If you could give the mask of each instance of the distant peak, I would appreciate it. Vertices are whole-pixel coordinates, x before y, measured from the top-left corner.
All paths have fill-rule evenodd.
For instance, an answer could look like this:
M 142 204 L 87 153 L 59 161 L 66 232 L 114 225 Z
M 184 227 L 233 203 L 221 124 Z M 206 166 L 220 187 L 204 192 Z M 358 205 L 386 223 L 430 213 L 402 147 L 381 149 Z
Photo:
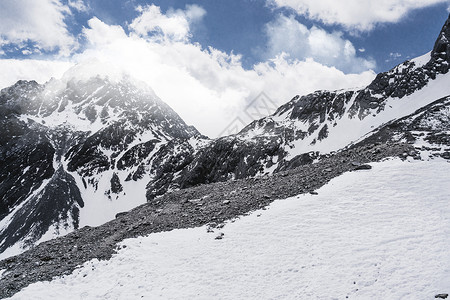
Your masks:
M 144 92 L 153 96 L 157 97 L 152 88 L 146 83 L 132 76 L 124 70 L 111 63 L 103 62 L 97 59 L 89 59 L 76 64 L 67 70 L 60 79 L 53 78 L 46 83 L 46 91 L 52 93 L 58 93 L 70 86 L 73 88 L 84 88 L 88 85 L 92 87 L 98 86 L 113 85 L 128 86 L 137 91 Z
M 449 17 L 445 23 L 441 31 L 437 40 L 436 41 L 433 49 L 431 55 L 434 58 L 441 58 L 445 60 L 450 61 L 450 14 Z

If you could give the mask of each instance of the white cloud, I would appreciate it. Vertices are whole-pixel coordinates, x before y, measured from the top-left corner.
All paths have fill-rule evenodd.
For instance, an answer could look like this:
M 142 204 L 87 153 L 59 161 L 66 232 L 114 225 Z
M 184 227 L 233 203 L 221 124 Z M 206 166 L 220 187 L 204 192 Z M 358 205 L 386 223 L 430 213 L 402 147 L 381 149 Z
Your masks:
M 70 7 L 78 11 L 83 12 L 87 12 L 89 9 L 88 5 L 85 4 L 83 0 L 69 0 L 68 3 L 69 7 Z
M 61 61 L 34 60 L 30 59 L 22 60 L 10 59 L 0 59 L 0 76 L 0 89 L 10 86 L 17 82 L 19 80 L 34 80 L 42 84 L 49 80 L 52 77 L 59 78 L 69 67 L 73 66 L 73 63 Z
M 146 27 L 137 26 L 129 35 L 119 26 L 107 25 L 95 17 L 88 22 L 89 27 L 82 31 L 89 43 L 85 51 L 72 57 L 75 62 L 99 60 L 107 65 L 113 65 L 125 71 L 134 77 L 148 84 L 162 100 L 169 104 L 187 123 L 195 126 L 203 133 L 212 137 L 217 136 L 262 90 L 280 106 L 297 94 L 305 94 L 320 89 L 335 89 L 367 85 L 374 77 L 374 72 L 368 71 L 357 74 L 346 74 L 333 67 L 328 67 L 312 59 L 300 60 L 292 59 L 283 54 L 259 64 L 249 71 L 243 68 L 240 56 L 225 53 L 213 48 L 204 49 L 200 45 L 189 42 L 189 26 L 180 31 L 177 26 L 163 26 L 162 39 L 154 39 L 136 33 L 145 33 Z M 179 19 L 180 14 L 185 16 L 185 20 L 189 25 L 188 14 L 193 10 L 175 11 L 164 15 L 159 12 L 154 15 L 167 20 L 166 25 L 176 21 L 180 24 L 187 24 Z M 132 23 L 137 24 L 143 20 L 140 16 Z M 149 9 L 144 9 L 141 14 L 146 14 Z M 172 38 L 179 33 L 181 38 Z M 9 78 L 14 77 L 14 72 L 11 72 Z M 166 36 L 171 32 L 173 36 Z M 1 68 L 7 73 L 7 69 Z
M 268 37 L 268 49 L 265 55 L 268 57 L 274 57 L 281 53 L 288 53 L 293 58 L 302 60 L 306 58 L 312 58 L 316 61 L 329 66 L 334 66 L 346 72 L 359 72 L 375 68 L 375 61 L 364 59 L 356 56 L 356 51 L 352 43 L 342 37 L 342 33 L 338 32 L 329 33 L 322 29 L 314 26 L 309 29 L 305 26 L 297 21 L 293 16 L 288 17 L 281 15 L 272 22 L 267 24 L 265 29 Z
M 286 7 L 294 9 L 297 13 L 304 15 L 312 19 L 319 20 L 327 24 L 340 24 L 349 30 L 368 31 L 373 29 L 376 24 L 381 23 L 395 23 L 402 19 L 406 14 L 412 10 L 427 7 L 439 3 L 448 3 L 448 0 L 348 0 L 344 1 L 328 0 L 266 0 L 270 3 L 280 7 Z
M 29 42 L 35 43 L 36 48 L 47 50 L 52 50 L 59 49 L 60 55 L 69 55 L 71 51 L 76 45 L 76 40 L 70 34 L 64 21 L 65 16 L 70 13 L 68 7 L 61 4 L 60 0 L 5 0 L 0 2 L 0 36 L 5 42 L 5 44 L 17 44 L 20 48 Z
M 88 28 L 84 28 L 83 31 L 84 36 L 87 38 L 88 43 L 95 47 L 101 47 L 108 44 L 120 42 L 122 40 L 128 38 L 124 30 L 121 26 L 115 25 L 108 25 L 103 22 L 95 17 L 88 21 Z
M 170 10 L 167 15 L 163 14 L 158 6 L 152 5 L 143 7 L 139 5 L 138 10 L 142 14 L 134 20 L 128 27 L 140 36 L 144 36 L 151 35 L 160 38 L 170 39 L 178 41 L 186 41 L 191 37 L 190 30 L 190 24 L 200 21 L 207 12 L 201 7 L 197 5 L 188 5 L 185 10 Z

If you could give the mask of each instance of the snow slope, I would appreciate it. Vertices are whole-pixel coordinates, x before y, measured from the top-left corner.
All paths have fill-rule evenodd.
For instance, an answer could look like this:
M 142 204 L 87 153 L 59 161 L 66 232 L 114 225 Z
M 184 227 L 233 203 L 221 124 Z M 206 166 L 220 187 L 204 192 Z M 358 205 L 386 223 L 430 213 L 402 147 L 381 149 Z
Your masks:
M 269 210 L 259 211 L 228 224 L 222 230 L 224 239 L 216 240 L 219 232 L 207 233 L 205 227 L 172 231 L 124 241 L 121 250 L 109 261 L 91 261 L 68 276 L 34 284 L 15 295 L 11 299 L 212 299 L 346 299 L 411 299 L 434 299 L 434 294 L 450 292 L 450 204 L 449 180 L 450 164 L 443 160 L 408 162 L 393 160 L 373 164 L 373 170 L 347 173 L 333 180 L 318 191 L 319 196 L 303 195 L 274 202 Z

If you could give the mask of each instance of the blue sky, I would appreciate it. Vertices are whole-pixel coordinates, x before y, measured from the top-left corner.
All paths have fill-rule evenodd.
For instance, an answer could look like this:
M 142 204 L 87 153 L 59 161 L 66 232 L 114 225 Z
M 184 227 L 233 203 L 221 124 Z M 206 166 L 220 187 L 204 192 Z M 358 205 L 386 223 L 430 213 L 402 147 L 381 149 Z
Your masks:
M 276 103 L 281 105 L 297 94 L 304 94 L 319 89 L 335 89 L 366 85 L 379 72 L 385 71 L 402 62 L 430 51 L 441 28 L 448 16 L 449 0 L 299 0 L 206 0 L 202 1 L 174 0 L 145 1 L 140 0 L 1 0 L 0 5 L 0 66 L 3 71 L 0 75 L 0 89 L 20 79 L 33 79 L 44 82 L 52 76 L 59 77 L 72 65 L 95 59 L 122 69 L 148 84 L 186 120 L 213 136 L 261 92 L 265 92 Z M 198 120 L 198 114 L 209 116 Z M 211 122 L 220 123 L 212 127 Z
M 429 51 L 435 41 L 436 35 L 449 15 L 447 10 L 448 4 L 444 1 L 411 11 L 394 23 L 379 23 L 371 31 L 353 32 L 349 31 L 341 24 L 326 24 L 320 20 L 313 20 L 303 15 L 296 14 L 294 10 L 288 7 L 277 7 L 261 0 L 195 1 L 183 0 L 165 0 L 153 1 L 133 0 L 129 1 L 113 0 L 87 0 L 83 2 L 88 10 L 82 11 L 73 10 L 66 22 L 69 32 L 83 41 L 80 35 L 82 28 L 87 26 L 87 21 L 93 17 L 97 17 L 104 22 L 111 25 L 119 24 L 124 27 L 140 14 L 135 7 L 153 4 L 159 6 L 163 14 L 172 9 L 185 9 L 187 5 L 197 4 L 207 11 L 200 24 L 192 26 L 192 41 L 200 43 L 204 47 L 210 46 L 229 53 L 241 54 L 244 68 L 251 68 L 254 64 L 266 59 L 263 52 L 267 47 L 268 38 L 265 29 L 265 25 L 275 20 L 279 15 L 294 16 L 296 20 L 307 27 L 318 26 L 328 32 L 338 31 L 342 32 L 344 38 L 350 40 L 357 49 L 365 49 L 364 53 L 358 51 L 358 56 L 368 59 L 373 59 L 376 63 L 374 71 L 378 72 L 385 71 L 407 59 L 421 55 Z M 29 56 L 22 53 L 22 48 L 13 43 L 3 48 L 8 51 L 0 58 L 19 58 L 23 59 Z M 50 54 L 56 54 L 56 51 L 43 51 L 43 56 Z M 83 50 L 82 46 L 74 52 Z

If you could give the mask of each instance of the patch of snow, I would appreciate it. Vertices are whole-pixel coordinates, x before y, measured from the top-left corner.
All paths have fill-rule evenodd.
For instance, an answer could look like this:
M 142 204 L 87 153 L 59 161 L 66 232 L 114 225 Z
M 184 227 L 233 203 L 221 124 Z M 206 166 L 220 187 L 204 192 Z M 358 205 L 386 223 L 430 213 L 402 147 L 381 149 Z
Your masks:
M 211 141 L 210 139 L 204 139 L 195 137 L 188 139 L 188 142 L 195 151 L 199 149 L 207 146 Z
M 0 279 L 1 279 L 6 271 L 6 269 L 1 269 L 0 272 Z
M 23 169 L 23 173 L 22 174 L 28 173 L 27 172 L 30 168 L 30 166 L 28 166 Z
M 36 242 L 33 244 L 38 245 L 46 241 L 59 237 L 64 236 L 68 234 L 74 230 L 73 226 L 65 226 L 64 223 L 60 223 L 62 224 L 52 224 L 44 235 Z M 69 216 L 66 222 L 68 224 L 73 224 L 73 220 L 71 216 Z
M 147 202 L 146 193 L 146 186 L 149 180 L 148 175 L 138 181 L 131 180 L 126 182 L 125 179 L 128 175 L 130 171 L 109 170 L 96 175 L 94 178 L 97 182 L 95 187 L 89 184 L 85 189 L 80 176 L 76 173 L 71 173 L 80 188 L 80 192 L 84 202 L 84 207 L 80 208 L 80 218 L 79 222 L 80 228 L 87 225 L 92 226 L 98 226 L 114 219 L 117 213 L 128 211 Z M 123 187 L 123 191 L 118 195 L 110 193 L 110 197 L 105 193 L 111 189 L 111 179 L 114 172 L 117 173 Z
M 318 190 L 318 195 L 301 195 L 272 203 L 269 210 L 259 211 L 228 224 L 219 231 L 224 234 L 221 240 L 214 239 L 220 232 L 207 233 L 205 227 L 152 234 L 146 237 L 125 240 L 121 245 L 127 245 L 108 261 L 89 261 L 70 275 L 30 285 L 10 299 L 95 299 L 302 299 L 377 299 L 434 299 L 434 294 L 450 292 L 450 218 L 449 163 L 437 159 L 426 162 L 404 162 L 397 160 L 374 163 L 372 170 L 346 173 Z
M 0 254 L 0 260 L 3 260 L 10 257 L 18 255 L 24 252 L 25 250 L 25 246 L 22 239 L 22 241 L 17 242 L 12 246 L 8 248 Z
M 418 68 L 423 66 L 430 61 L 431 57 L 431 51 L 421 56 L 415 58 L 409 61 L 412 62 L 415 64 L 415 68 Z

